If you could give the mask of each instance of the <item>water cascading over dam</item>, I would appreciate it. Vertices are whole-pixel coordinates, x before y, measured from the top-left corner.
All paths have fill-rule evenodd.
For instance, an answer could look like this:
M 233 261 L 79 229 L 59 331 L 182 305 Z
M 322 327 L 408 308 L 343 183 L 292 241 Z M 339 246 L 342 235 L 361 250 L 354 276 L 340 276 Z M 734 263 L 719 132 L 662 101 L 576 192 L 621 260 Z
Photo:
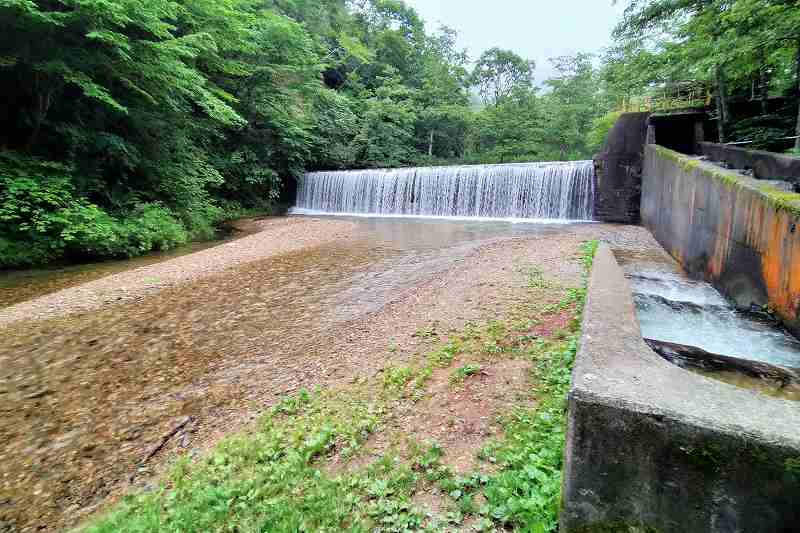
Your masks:
M 594 185 L 594 169 L 592 161 L 508 164 L 312 172 L 303 176 L 299 184 L 295 214 L 330 214 L 451 217 L 474 217 L 498 219 L 553 220 L 592 220 Z

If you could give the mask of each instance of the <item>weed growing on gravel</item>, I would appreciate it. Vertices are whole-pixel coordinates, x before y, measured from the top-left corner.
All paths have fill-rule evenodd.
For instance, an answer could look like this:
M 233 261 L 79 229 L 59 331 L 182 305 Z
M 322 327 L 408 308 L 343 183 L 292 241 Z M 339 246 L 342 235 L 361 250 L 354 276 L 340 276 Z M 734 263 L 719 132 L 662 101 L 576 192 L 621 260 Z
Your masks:
M 383 387 L 388 390 L 397 391 L 404 389 L 409 382 L 413 379 L 415 372 L 411 367 L 405 366 L 403 367 L 387 367 L 383 373 Z
M 326 458 L 338 453 L 344 456 L 351 454 L 376 430 L 385 408 L 380 402 L 373 401 L 366 388 L 355 390 L 302 392 L 284 399 L 265 415 L 254 432 L 229 439 L 220 444 L 210 456 L 195 464 L 182 459 L 159 490 L 128 497 L 109 514 L 87 528 L 92 533 L 163 531 L 201 532 L 212 531 L 268 531 L 272 532 L 327 531 L 385 532 L 425 530 L 425 516 L 412 506 L 411 497 L 420 483 L 450 475 L 440 464 L 441 448 L 435 444 L 415 446 L 408 462 L 390 454 L 358 471 L 334 476 L 321 470 Z
M 463 346 L 461 342 L 457 340 L 452 340 L 438 349 L 431 352 L 427 357 L 429 365 L 439 368 L 446 368 L 451 365 L 456 355 L 458 355 L 463 350 Z
M 482 369 L 481 365 L 471 363 L 458 368 L 451 374 L 450 381 L 454 385 L 463 383 L 467 377 L 480 373 Z
M 414 333 L 411 337 L 416 337 L 421 339 L 425 339 L 438 338 L 439 334 L 437 330 L 438 324 L 437 322 L 433 322 L 430 326 L 425 328 L 421 328 Z
M 491 474 L 475 474 L 461 478 L 450 478 L 440 481 L 440 487 L 456 502 L 457 512 L 474 518 L 473 529 L 480 531 L 515 529 L 545 533 L 557 530 L 559 510 L 566 425 L 567 393 L 570 385 L 572 364 L 578 348 L 579 318 L 585 301 L 586 290 L 583 288 L 568 290 L 557 304 L 541 309 L 544 313 L 562 311 L 574 306 L 576 310 L 576 318 L 567 329 L 553 334 L 549 340 L 526 337 L 520 340 L 524 347 L 518 355 L 529 358 L 535 365 L 533 373 L 537 403 L 534 407 L 520 405 L 502 419 L 504 434 L 502 439 L 491 443 L 480 451 L 479 458 L 495 465 L 498 470 Z M 588 273 L 598 243 L 586 243 L 582 249 L 582 263 Z
M 534 266 L 522 268 L 522 272 L 526 275 L 528 287 L 538 289 L 546 288 L 550 285 L 544 278 L 544 272 L 540 267 Z
M 484 457 L 494 457 L 501 470 L 489 478 L 481 490 L 486 502 L 480 511 L 482 515 L 503 526 L 522 527 L 530 531 L 555 531 L 558 521 L 563 450 L 565 439 L 566 397 L 570 381 L 571 365 L 577 348 L 577 339 L 574 335 L 569 341 L 554 345 L 537 363 L 536 375 L 540 384 L 537 393 L 539 404 L 534 408 L 516 408 L 504 423 L 504 440 L 489 447 L 483 451 Z
M 470 490 L 480 490 L 486 503 L 478 510 L 481 517 L 477 527 L 489 529 L 496 524 L 504 527 L 521 528 L 527 531 L 548 532 L 557 531 L 558 521 L 566 426 L 567 396 L 571 379 L 572 364 L 578 348 L 579 321 L 575 320 L 566 334 L 566 340 L 534 343 L 527 353 L 536 363 L 534 374 L 538 385 L 536 393 L 538 404 L 532 408 L 517 408 L 504 422 L 504 439 L 482 450 L 482 457 L 500 466 L 500 470 Z M 584 285 L 598 245 L 597 241 L 584 244 L 582 248 L 582 263 L 585 269 Z M 585 288 L 568 292 L 564 300 L 576 305 L 578 317 L 583 309 L 586 293 Z

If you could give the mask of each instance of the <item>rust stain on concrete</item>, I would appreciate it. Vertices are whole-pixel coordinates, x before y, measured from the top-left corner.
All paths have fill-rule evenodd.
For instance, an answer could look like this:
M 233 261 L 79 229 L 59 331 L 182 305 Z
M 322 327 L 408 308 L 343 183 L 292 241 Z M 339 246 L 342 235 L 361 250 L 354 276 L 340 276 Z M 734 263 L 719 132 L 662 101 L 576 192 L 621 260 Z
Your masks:
M 731 180 L 719 176 L 722 170 L 709 164 L 691 161 L 688 157 L 673 152 L 674 157 L 662 157 L 656 149 L 648 146 L 643 173 L 642 220 L 659 241 L 689 273 L 701 274 L 744 307 L 753 304 L 769 306 L 795 334 L 800 334 L 800 217 L 776 206 L 760 189 L 762 183 L 731 172 Z M 681 165 L 682 158 L 693 165 Z
M 779 213 L 773 212 L 767 225 L 768 231 L 768 239 L 766 253 L 762 255 L 762 272 L 769 295 L 770 301 L 779 315 L 796 322 L 798 318 L 798 300 L 800 300 L 800 238 L 797 233 L 796 227 L 798 221 L 783 211 Z

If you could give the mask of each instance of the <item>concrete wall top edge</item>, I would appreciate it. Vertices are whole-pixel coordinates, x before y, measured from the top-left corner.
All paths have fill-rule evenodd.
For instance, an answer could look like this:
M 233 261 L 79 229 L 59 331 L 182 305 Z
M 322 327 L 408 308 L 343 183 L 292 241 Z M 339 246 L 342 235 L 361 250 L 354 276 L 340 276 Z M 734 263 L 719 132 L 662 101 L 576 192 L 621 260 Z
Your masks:
M 695 157 L 685 155 L 662 146 L 651 144 L 645 147 L 645 151 L 673 161 L 679 165 L 684 171 L 691 172 L 697 170 L 701 171 L 706 175 L 723 183 L 753 192 L 763 198 L 766 204 L 795 218 L 800 222 L 800 194 L 782 191 L 775 188 L 761 180 L 744 176 L 733 170 L 726 169 L 705 161 L 700 160 Z
M 697 375 L 669 363 L 653 352 L 643 341 L 629 285 L 607 244 L 602 244 L 598 250 L 590 279 L 580 347 L 575 363 L 571 393 L 573 400 L 597 403 L 656 416 L 664 416 L 679 422 L 730 435 L 748 434 L 780 446 L 800 449 L 800 406 L 795 402 L 773 398 Z

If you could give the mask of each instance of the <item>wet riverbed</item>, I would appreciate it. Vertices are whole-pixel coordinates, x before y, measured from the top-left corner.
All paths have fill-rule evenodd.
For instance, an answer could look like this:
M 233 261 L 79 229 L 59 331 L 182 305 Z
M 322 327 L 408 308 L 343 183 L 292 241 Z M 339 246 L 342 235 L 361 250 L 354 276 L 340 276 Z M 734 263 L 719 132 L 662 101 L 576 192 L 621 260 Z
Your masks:
M 440 273 L 465 261 L 480 247 L 530 238 L 552 243 L 561 237 L 599 231 L 600 225 L 541 225 L 412 220 L 361 220 L 350 239 L 245 264 L 184 285 L 169 288 L 137 301 L 45 320 L 14 322 L 0 330 L 0 529 L 58 528 L 85 514 L 132 479 L 147 478 L 151 465 L 136 466 L 183 415 L 193 417 L 193 433 L 212 431 L 204 423 L 222 426 L 246 412 L 254 412 L 300 386 L 341 379 L 383 363 L 372 354 L 362 352 L 354 324 L 421 282 L 435 283 Z
M 193 242 L 172 250 L 150 253 L 143 256 L 127 259 L 84 264 L 67 265 L 45 268 L 20 270 L 0 271 L 0 309 L 47 294 L 102 278 L 107 276 L 141 267 L 155 264 L 217 246 L 225 242 L 249 235 L 257 231 L 254 219 L 245 219 L 232 222 L 220 230 L 217 239 L 209 241 Z

